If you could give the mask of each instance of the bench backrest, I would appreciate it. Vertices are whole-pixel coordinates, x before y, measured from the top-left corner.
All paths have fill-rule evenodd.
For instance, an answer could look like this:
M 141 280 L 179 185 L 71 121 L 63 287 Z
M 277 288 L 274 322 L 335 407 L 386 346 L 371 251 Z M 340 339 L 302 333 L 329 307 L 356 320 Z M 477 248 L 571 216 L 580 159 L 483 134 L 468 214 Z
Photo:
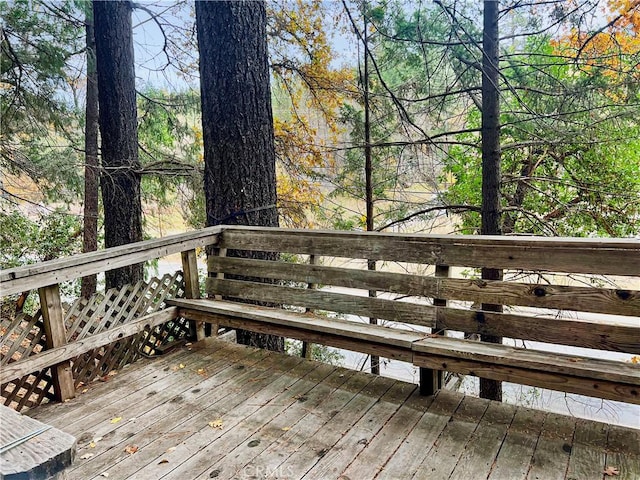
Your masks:
M 437 331 L 450 330 L 640 355 L 640 291 L 636 290 L 640 277 L 640 241 L 630 240 L 426 235 L 278 229 L 251 227 L 231 227 L 222 231 L 218 256 L 209 256 L 208 295 L 370 317 L 410 326 L 429 327 Z M 505 280 L 480 280 L 475 268 L 505 269 Z M 306 263 L 286 262 L 279 254 L 304 255 Z M 467 271 L 451 279 L 452 267 L 464 267 Z M 367 271 L 367 260 L 375 260 L 380 271 Z M 256 252 L 267 253 L 267 260 L 250 258 Z M 504 313 L 494 311 L 493 305 L 505 305 Z M 377 292 L 377 298 L 368 297 L 367 291 Z M 242 251 L 244 258 L 229 255 Z M 615 287 L 612 278 L 622 284 Z

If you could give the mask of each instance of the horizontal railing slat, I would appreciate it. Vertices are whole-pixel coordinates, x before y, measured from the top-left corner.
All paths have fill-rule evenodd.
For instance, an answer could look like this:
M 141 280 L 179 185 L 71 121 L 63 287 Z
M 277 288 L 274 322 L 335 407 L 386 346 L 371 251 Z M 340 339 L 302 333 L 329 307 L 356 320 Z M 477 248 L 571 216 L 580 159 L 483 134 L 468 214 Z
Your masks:
M 432 276 L 356 269 L 241 258 L 211 256 L 209 260 L 209 271 L 240 275 L 247 275 L 300 282 L 368 290 L 371 289 L 406 295 L 486 303 L 581 311 L 620 315 L 637 315 L 640 311 L 640 291 L 623 289 L 618 290 L 604 288 L 524 283 L 475 279 L 438 278 Z
M 522 237 L 478 236 L 407 235 L 403 234 L 305 230 L 293 231 L 285 229 L 225 228 L 222 241 L 223 248 L 292 253 L 441 265 L 490 268 L 604 275 L 637 275 L 640 270 L 640 240 L 630 239 L 585 239 Z
M 220 227 L 211 227 L 206 229 L 145 241 L 73 256 L 21 267 L 0 271 L 0 289 L 3 296 L 31 290 L 45 286 L 75 279 L 125 266 L 134 264 L 188 250 L 217 243 Z
M 640 354 L 640 323 L 634 326 L 604 321 L 591 321 L 557 318 L 546 316 L 531 316 L 506 313 L 470 310 L 446 307 L 437 307 L 437 330 L 450 330 L 512 338 L 522 340 L 611 351 L 636 355 Z
M 361 296 L 336 293 L 310 289 L 302 289 L 255 282 L 212 278 L 207 278 L 207 290 L 210 296 L 219 295 L 241 299 L 276 304 L 292 305 L 335 312 L 372 317 L 430 327 L 435 326 L 435 312 L 430 306 Z

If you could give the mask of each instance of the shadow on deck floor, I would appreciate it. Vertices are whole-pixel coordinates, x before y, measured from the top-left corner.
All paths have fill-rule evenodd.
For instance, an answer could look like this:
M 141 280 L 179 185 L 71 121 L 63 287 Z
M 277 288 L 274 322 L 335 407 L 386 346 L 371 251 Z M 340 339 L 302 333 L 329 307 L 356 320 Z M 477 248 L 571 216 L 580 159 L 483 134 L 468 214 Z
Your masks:
M 375 479 L 567 479 L 582 480 L 610 478 L 640 480 L 640 431 L 482 400 L 444 391 L 433 397 L 419 397 L 416 385 L 211 339 L 154 360 L 142 360 L 102 382 L 80 389 L 76 398 L 63 404 L 46 405 L 27 414 L 78 437 L 77 459 L 67 473 L 67 479 L 240 479 L 295 479 L 364 480 Z M 609 477 L 603 473 L 608 466 L 616 469 L 620 475 Z

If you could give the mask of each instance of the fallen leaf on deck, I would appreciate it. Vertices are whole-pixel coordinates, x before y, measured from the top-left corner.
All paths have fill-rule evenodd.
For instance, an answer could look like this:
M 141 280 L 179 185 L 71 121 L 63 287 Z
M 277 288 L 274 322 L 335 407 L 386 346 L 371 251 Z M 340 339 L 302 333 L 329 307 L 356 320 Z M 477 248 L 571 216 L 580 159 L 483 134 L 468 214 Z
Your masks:
M 83 393 L 83 394 L 87 392 L 88 390 L 88 388 L 84 388 L 86 389 L 83 389 L 81 393 Z
M 179 367 L 180 369 L 184 369 L 185 367 L 185 365 L 181 363 L 180 362 Z
M 129 454 L 133 454 L 137 452 L 138 450 L 138 446 L 134 445 L 127 445 L 124 450 L 125 452 Z
M 116 417 L 110 420 L 111 425 L 112 424 L 114 424 L 120 422 L 122 419 L 122 417 Z
M 197 370 L 197 373 L 200 375 L 204 375 L 202 376 L 206 375 L 207 372 L 206 371 L 204 368 L 201 368 Z
M 165 459 L 162 459 L 159 463 L 158 461 L 158 465 L 163 464 L 169 463 L 169 461 Z
M 217 419 L 208 423 L 209 426 L 216 429 L 223 429 L 224 425 L 223 421 L 220 417 L 219 419 Z
M 110 377 L 118 374 L 117 370 L 112 370 L 106 375 Z
M 80 459 L 88 459 L 94 456 L 94 454 L 90 453 L 86 453 L 88 454 L 85 454 L 81 456 L 80 455 Z
M 619 472 L 618 468 L 611 466 L 607 466 L 603 472 L 605 475 L 610 476 L 615 476 L 619 475 L 620 472 Z
M 291 427 L 284 427 L 280 430 L 285 431 L 287 431 L 291 430 Z
M 90 448 L 94 448 L 96 447 L 96 443 L 95 442 L 91 442 L 89 445 Z

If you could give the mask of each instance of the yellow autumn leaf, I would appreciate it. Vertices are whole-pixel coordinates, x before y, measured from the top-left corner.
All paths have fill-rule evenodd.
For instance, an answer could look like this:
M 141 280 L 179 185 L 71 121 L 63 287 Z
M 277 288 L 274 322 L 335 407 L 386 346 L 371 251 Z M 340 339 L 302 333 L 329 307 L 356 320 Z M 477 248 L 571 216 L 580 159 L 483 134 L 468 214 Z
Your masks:
M 120 422 L 122 419 L 122 417 L 115 417 L 110 420 L 110 423 L 113 424 Z
M 217 419 L 208 423 L 209 426 L 215 429 L 223 429 L 224 425 L 223 420 L 220 418 Z

